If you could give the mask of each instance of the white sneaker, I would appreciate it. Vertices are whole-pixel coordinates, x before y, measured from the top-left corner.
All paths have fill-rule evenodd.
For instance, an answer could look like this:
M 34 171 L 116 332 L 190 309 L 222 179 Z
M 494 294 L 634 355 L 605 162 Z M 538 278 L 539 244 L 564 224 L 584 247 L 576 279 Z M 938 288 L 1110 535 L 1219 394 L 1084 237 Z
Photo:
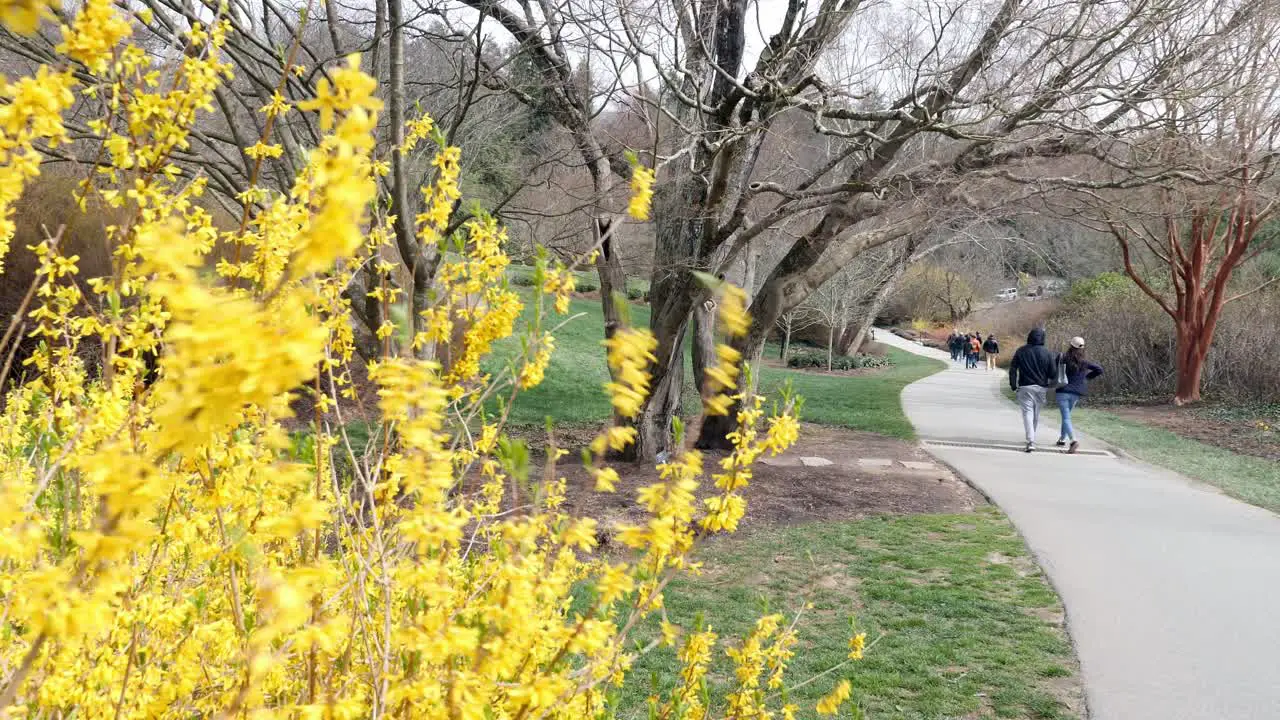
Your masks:
M 1035 443 L 1027 442 L 1024 451 L 1027 453 L 1031 453 L 1035 451 Z

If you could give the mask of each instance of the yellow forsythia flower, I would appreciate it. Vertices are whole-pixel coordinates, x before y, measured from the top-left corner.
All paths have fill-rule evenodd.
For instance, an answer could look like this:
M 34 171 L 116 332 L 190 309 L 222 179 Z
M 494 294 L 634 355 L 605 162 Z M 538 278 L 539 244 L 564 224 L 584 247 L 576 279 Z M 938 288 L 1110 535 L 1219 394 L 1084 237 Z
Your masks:
M 82 63 L 92 72 L 99 73 L 106 69 L 107 64 L 120 42 L 131 34 L 132 28 L 128 21 L 115 10 L 110 0 L 89 0 L 75 20 L 70 28 L 63 27 L 64 40 L 57 50 Z
M 48 10 L 54 6 L 53 0 L 0 0 L 0 21 L 7 28 L 21 34 L 29 35 L 35 32 L 42 17 L 50 16 Z
M 112 272 L 81 279 L 81 260 L 50 241 L 34 245 L 35 275 L 27 333 L 34 349 L 0 407 L 0 594 L 8 624 L 0 661 L 15 677 L 0 715 L 145 718 L 237 716 L 355 719 L 378 715 L 572 719 L 598 716 L 637 660 L 635 631 L 658 620 L 674 576 L 697 573 L 696 540 L 740 523 L 751 462 L 794 441 L 794 418 L 763 421 L 762 398 L 739 396 L 732 453 L 717 460 L 713 491 L 701 497 L 702 454 L 679 451 L 634 498 L 631 525 L 612 526 L 576 514 L 556 465 L 565 451 L 551 447 L 539 472 L 506 432 L 508 415 L 491 409 L 542 379 L 555 347 L 541 302 L 529 320 L 516 373 L 487 374 L 489 352 L 513 335 L 525 309 L 507 282 L 506 232 L 488 216 L 449 228 L 460 193 L 458 148 L 439 147 L 419 229 L 429 241 L 450 230 L 450 250 L 417 318 L 393 308 L 405 290 L 393 285 L 393 233 L 376 185 L 377 87 L 355 61 L 335 69 L 301 110 L 319 112 L 323 132 L 285 194 L 258 185 L 238 193 L 244 220 L 221 225 L 205 207 L 206 177 L 177 162 L 197 151 L 190 136 L 232 73 L 221 55 L 230 21 L 193 22 L 182 52 L 156 55 L 128 41 L 127 15 L 111 0 L 87 0 L 64 28 L 63 56 L 19 79 L 0 80 L 0 246 L 14 232 L 12 206 L 40 170 L 40 151 L 70 140 L 62 115 L 76 107 L 79 141 L 101 158 L 79 187 L 82 211 L 96 198 L 111 209 L 104 232 Z M 779 710 L 778 693 L 796 634 L 767 615 L 735 651 L 736 688 L 726 702 L 741 717 L 764 717 Z M 666 717 L 689 720 L 725 703 L 706 682 L 717 638 L 708 626 L 685 632 L 666 622 L 660 632 L 679 659 L 655 704 Z M 612 404 L 619 415 L 635 416 L 647 396 L 656 341 L 646 330 L 623 329 L 608 342 Z M 620 420 L 591 442 L 586 462 L 599 489 L 613 490 L 619 475 L 602 457 L 637 441 L 637 429 Z M 374 341 L 377 359 L 358 366 L 351 305 L 369 300 L 367 321 L 384 340 L 412 322 L 412 349 Z M 566 310 L 574 276 L 558 266 L 544 289 Z M 35 25 L 41 5 L 0 5 L 4 22 Z M 726 387 L 736 382 L 738 355 L 722 350 L 716 376 Z M 625 562 L 600 551 L 603 537 L 643 551 Z M 273 135 L 241 150 L 258 159 L 281 155 Z M 271 118 L 289 110 L 281 90 L 262 109 Z M 92 85 L 77 82 L 76 60 L 91 68 Z M 424 117 L 409 132 L 440 139 Z M 582 588 L 595 589 L 591 603 L 574 602 Z
M 244 153 L 252 159 L 275 158 L 281 157 L 283 153 L 283 147 L 277 144 L 267 144 L 260 141 L 251 146 L 244 149 Z
M 656 360 L 652 352 L 657 347 L 657 341 L 649 331 L 630 328 L 620 328 L 604 343 L 608 350 L 607 355 L 608 364 L 615 379 L 605 385 L 614 408 L 621 417 L 635 418 L 648 394 L 650 377 L 647 371 L 648 364 Z
M 855 660 L 863 659 L 866 639 L 866 633 L 858 633 L 850 638 L 849 644 L 850 650 L 848 655 L 848 659 Z
M 816 705 L 816 709 L 819 714 L 826 715 L 835 715 L 844 701 L 848 699 L 851 694 L 851 682 L 843 679 L 831 693 L 820 700 Z
M 750 328 L 750 316 L 747 311 L 748 300 L 745 290 L 735 285 L 727 283 L 723 287 L 723 296 L 718 306 L 719 310 L 719 321 L 724 324 L 726 334 L 735 337 L 745 336 Z
M 653 188 L 656 175 L 654 170 L 638 165 L 634 168 L 630 184 L 631 194 L 628 210 L 629 215 L 637 220 L 646 221 L 650 219 Z

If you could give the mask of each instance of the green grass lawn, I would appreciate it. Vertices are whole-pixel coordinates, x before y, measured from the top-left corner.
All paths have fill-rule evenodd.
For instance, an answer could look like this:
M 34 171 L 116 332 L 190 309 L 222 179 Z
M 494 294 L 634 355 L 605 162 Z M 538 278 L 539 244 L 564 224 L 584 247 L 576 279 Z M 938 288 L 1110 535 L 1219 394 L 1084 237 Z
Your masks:
M 764 368 L 759 386 L 765 395 L 775 393 L 786 382 L 790 381 L 794 390 L 805 399 L 801 414 L 803 420 L 823 424 L 873 432 L 903 439 L 914 439 L 914 430 L 901 408 L 900 393 L 905 386 L 944 367 L 945 363 L 888 347 L 888 355 L 893 361 L 893 366 L 863 375 L 843 376 L 770 368 Z
M 864 375 L 846 376 L 794 371 L 777 368 L 764 368 L 759 386 L 766 395 L 776 394 L 787 380 L 805 400 L 802 420 L 874 432 L 906 439 L 913 437 L 913 430 L 902 411 L 899 396 L 904 385 L 941 369 L 943 363 L 893 349 L 889 349 L 894 367 Z M 575 298 L 571 304 L 571 314 L 583 314 L 556 332 L 556 349 L 541 385 L 520 395 L 511 413 L 511 422 L 516 425 L 542 425 L 548 415 L 558 423 L 584 424 L 601 422 L 609 417 L 610 406 L 602 387 L 609 377 L 601 343 L 603 336 L 603 320 L 599 301 Z M 637 326 L 647 326 L 649 319 L 648 305 L 630 305 L 631 322 Z M 686 358 L 686 408 L 697 408 L 697 398 L 693 392 Z M 500 356 L 515 352 L 518 347 L 514 341 L 506 341 L 495 353 Z
M 1050 718 L 1074 717 L 1052 692 L 1052 684 L 1075 674 L 1072 650 L 1062 631 L 1047 619 L 1062 614 L 1060 604 L 1006 518 L 992 507 L 972 514 L 895 517 L 757 530 L 709 545 L 701 554 L 709 569 L 704 577 L 675 582 L 666 599 L 670 619 L 688 627 L 704 615 L 725 643 L 744 636 L 764 609 L 789 615 L 802 604 L 811 602 L 798 627 L 800 641 L 787 677 L 792 686 L 845 660 L 852 616 L 871 644 L 866 657 L 817 682 L 791 692 L 790 699 L 802 708 L 799 717 L 815 718 L 814 703 L 843 677 L 853 681 L 855 701 L 868 718 L 934 719 L 967 717 Z M 663 691 L 671 688 L 678 668 L 673 651 L 663 648 L 641 658 L 619 699 L 620 718 L 644 718 L 653 677 Z M 709 678 L 720 691 L 730 686 L 733 667 L 720 650 Z
M 1139 459 L 1218 487 L 1231 496 L 1275 512 L 1280 512 L 1280 467 L 1267 460 L 1239 454 L 1217 447 L 1182 437 L 1170 431 L 1141 424 L 1098 409 L 1080 408 L 1073 413 L 1073 421 L 1081 430 L 1116 446 Z

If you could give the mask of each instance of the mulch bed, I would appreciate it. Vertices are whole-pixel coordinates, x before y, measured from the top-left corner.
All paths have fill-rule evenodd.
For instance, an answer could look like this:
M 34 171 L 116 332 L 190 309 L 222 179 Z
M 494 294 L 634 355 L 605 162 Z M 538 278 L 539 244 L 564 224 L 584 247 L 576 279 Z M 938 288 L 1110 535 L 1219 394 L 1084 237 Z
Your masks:
M 986 501 L 941 465 L 933 472 L 915 472 L 900 468 L 862 468 L 857 465 L 858 458 L 933 461 L 913 444 L 874 434 L 803 424 L 799 443 L 781 457 L 816 456 L 831 460 L 832 466 L 808 467 L 792 464 L 756 464 L 750 484 L 743 492 L 748 505 L 744 525 L 790 525 L 802 523 L 854 520 L 876 515 L 895 515 L 969 512 Z M 659 480 L 653 465 L 619 463 L 614 465 L 621 478 L 614 493 L 596 493 L 589 473 L 569 456 L 563 460 L 558 473 L 568 480 L 567 505 L 571 512 L 596 517 L 604 524 L 644 521 L 645 511 L 636 505 L 636 489 Z M 698 495 L 706 496 L 716 492 L 708 474 L 716 471 L 722 453 L 707 453 L 703 459 L 708 475 Z

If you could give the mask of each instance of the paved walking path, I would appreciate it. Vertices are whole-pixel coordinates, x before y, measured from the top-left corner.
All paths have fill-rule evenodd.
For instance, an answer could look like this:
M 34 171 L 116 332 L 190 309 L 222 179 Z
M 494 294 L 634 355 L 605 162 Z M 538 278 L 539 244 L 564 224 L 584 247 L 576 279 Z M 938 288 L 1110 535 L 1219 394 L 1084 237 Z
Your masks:
M 1056 452 L 1057 408 L 1042 418 L 1037 453 L 931 446 L 930 451 L 982 489 L 1011 517 L 1058 590 L 1066 606 L 1069 631 L 1078 649 L 1091 717 L 1100 720 L 1272 720 L 1280 718 L 1280 517 L 1163 471 L 1116 457 L 1070 456 Z M 921 439 L 1021 445 L 1021 416 L 1000 390 L 1006 376 L 953 364 L 947 370 L 912 384 L 903 392 L 903 406 Z M 950 362 L 946 355 L 877 330 L 878 341 Z M 1015 338 L 1002 338 L 1002 345 L 1011 353 L 1019 344 Z M 1101 445 L 1086 438 L 1081 445 L 1095 449 Z

